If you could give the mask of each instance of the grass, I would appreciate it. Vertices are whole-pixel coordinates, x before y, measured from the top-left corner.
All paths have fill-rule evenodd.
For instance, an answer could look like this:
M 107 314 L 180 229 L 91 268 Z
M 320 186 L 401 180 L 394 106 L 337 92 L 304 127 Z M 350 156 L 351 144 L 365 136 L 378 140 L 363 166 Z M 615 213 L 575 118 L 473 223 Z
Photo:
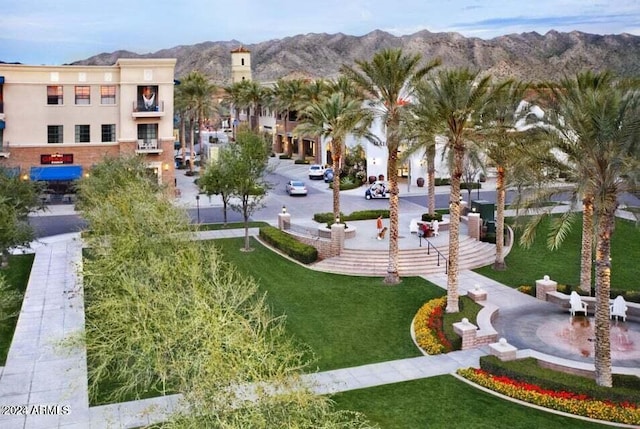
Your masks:
M 226 259 L 232 262 L 242 271 L 252 276 L 259 282 L 261 290 L 267 293 L 267 301 L 275 315 L 286 314 L 288 331 L 296 338 L 309 345 L 316 355 L 319 370 L 328 370 L 422 355 L 410 338 L 410 324 L 418 309 L 428 300 L 443 295 L 444 290 L 420 278 L 403 278 L 401 285 L 391 286 L 383 284 L 382 278 L 346 276 L 314 271 L 287 260 L 256 242 L 252 242 L 253 252 L 241 252 L 242 239 L 215 240 L 215 245 L 222 249 Z
M 359 411 L 365 414 L 369 420 L 384 429 L 412 429 L 416 428 L 443 429 L 457 428 L 492 429 L 498 427 L 516 429 L 540 428 L 587 429 L 603 428 L 607 426 L 557 415 L 508 402 L 481 391 L 449 375 L 423 379 L 339 393 L 332 397 L 338 408 Z
M 545 243 L 549 224 L 547 219 L 539 226 L 535 242 L 530 248 L 526 249 L 518 244 L 519 235 L 516 231 L 515 244 L 506 259 L 507 271 L 495 271 L 489 266 L 473 270 L 480 274 L 512 287 L 517 287 L 521 285 L 535 285 L 535 280 L 540 279 L 545 275 L 561 284 L 577 286 L 580 278 L 581 216 L 577 216 L 572 228 L 562 245 L 556 250 L 550 251 Z M 636 227 L 634 222 L 617 218 L 615 230 L 612 237 L 611 258 L 612 256 L 611 288 L 623 290 L 640 290 L 640 284 L 637 278 L 637 267 L 629 260 L 627 255 L 640 255 L 640 228 Z M 513 218 L 506 221 L 512 222 Z
M 23 296 L 27 286 L 31 269 L 35 255 L 33 254 L 28 254 L 24 255 L 9 255 L 9 265 L 6 269 L 0 270 L 0 275 L 4 276 L 10 290 L 18 292 Z M 4 366 L 14 333 L 22 303 L 22 299 L 14 301 L 11 306 L 6 309 L 7 313 L 15 315 L 4 320 L 0 320 L 0 366 Z

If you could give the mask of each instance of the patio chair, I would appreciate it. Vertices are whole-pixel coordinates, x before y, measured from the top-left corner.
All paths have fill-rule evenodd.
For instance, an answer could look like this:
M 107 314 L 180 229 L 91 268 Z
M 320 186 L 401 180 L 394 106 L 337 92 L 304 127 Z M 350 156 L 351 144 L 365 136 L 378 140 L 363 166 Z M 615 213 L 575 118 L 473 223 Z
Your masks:
M 570 295 L 570 313 L 574 317 L 576 312 L 584 312 L 585 316 L 587 315 L 587 303 L 583 302 L 579 296 L 576 291 L 572 291 Z
M 612 319 L 615 315 L 617 318 L 621 318 L 626 322 L 626 312 L 628 308 L 624 299 L 621 295 L 618 295 L 610 306 L 610 316 Z

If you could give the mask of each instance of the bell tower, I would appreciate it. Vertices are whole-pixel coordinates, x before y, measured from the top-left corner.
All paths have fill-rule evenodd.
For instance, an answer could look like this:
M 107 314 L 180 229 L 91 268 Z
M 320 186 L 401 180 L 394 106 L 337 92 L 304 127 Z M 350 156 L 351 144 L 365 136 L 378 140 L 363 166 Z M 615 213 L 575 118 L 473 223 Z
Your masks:
M 232 84 L 246 80 L 252 80 L 251 63 L 251 58 L 250 51 L 242 46 L 231 51 L 231 61 L 232 59 L 231 70 Z

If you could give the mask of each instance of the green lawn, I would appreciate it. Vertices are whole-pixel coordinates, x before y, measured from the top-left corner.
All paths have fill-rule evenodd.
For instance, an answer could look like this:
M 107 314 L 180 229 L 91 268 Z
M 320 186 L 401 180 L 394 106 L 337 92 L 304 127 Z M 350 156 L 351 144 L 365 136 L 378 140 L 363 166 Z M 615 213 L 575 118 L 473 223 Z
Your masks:
M 9 255 L 9 265 L 6 269 L 0 270 L 0 275 L 4 276 L 8 284 L 9 290 L 16 291 L 23 296 L 27 286 L 31 269 L 35 255 L 33 254 L 25 255 Z M 14 333 L 22 303 L 22 298 L 8 303 L 6 308 L 3 308 L 3 313 L 13 314 L 13 316 L 3 320 L 0 319 L 0 367 L 5 365 L 7 356 Z
M 540 279 L 545 275 L 549 275 L 551 279 L 563 284 L 575 286 L 579 284 L 580 270 L 581 225 L 583 219 L 579 215 L 565 241 L 559 249 L 552 251 L 547 248 L 546 241 L 548 230 L 548 220 L 539 226 L 535 242 L 528 250 L 518 244 L 519 235 L 517 232 L 514 246 L 506 258 L 507 270 L 503 271 L 495 271 L 489 266 L 474 270 L 478 273 L 510 286 L 515 287 L 522 285 L 535 285 L 535 280 Z M 640 228 L 636 227 L 635 222 L 621 219 L 617 219 L 615 230 L 612 237 L 612 251 L 611 289 L 640 290 L 640 281 L 637 275 L 637 265 L 629 255 L 640 255 Z M 513 218 L 506 221 L 512 222 Z
M 427 300 L 444 295 L 444 290 L 420 278 L 404 278 L 399 286 L 384 285 L 381 278 L 346 276 L 314 271 L 289 261 L 252 240 L 255 251 L 247 253 L 239 251 L 243 244 L 243 238 L 217 240 L 213 242 L 225 253 L 225 259 L 232 261 L 239 269 L 257 279 L 262 290 L 267 293 L 267 301 L 276 315 L 286 314 L 288 331 L 298 339 L 309 345 L 316 354 L 318 366 L 322 371 L 421 355 L 412 341 L 410 335 L 410 324 L 417 311 Z
M 363 412 L 371 422 L 378 424 L 381 429 L 413 429 L 417 428 L 442 429 L 464 428 L 483 429 L 505 428 L 516 429 L 544 428 L 583 429 L 591 429 L 611 427 L 561 416 L 512 403 L 481 391 L 448 375 L 339 393 L 332 397 L 338 408 Z

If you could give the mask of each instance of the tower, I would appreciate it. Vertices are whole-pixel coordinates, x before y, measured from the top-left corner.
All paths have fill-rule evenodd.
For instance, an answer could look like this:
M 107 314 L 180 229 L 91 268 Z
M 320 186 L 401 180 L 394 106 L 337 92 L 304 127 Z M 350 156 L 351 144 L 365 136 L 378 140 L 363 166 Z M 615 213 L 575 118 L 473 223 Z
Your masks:
M 231 58 L 232 62 L 231 66 L 232 84 L 246 80 L 252 80 L 251 63 L 251 58 L 250 51 L 242 46 L 231 51 Z

